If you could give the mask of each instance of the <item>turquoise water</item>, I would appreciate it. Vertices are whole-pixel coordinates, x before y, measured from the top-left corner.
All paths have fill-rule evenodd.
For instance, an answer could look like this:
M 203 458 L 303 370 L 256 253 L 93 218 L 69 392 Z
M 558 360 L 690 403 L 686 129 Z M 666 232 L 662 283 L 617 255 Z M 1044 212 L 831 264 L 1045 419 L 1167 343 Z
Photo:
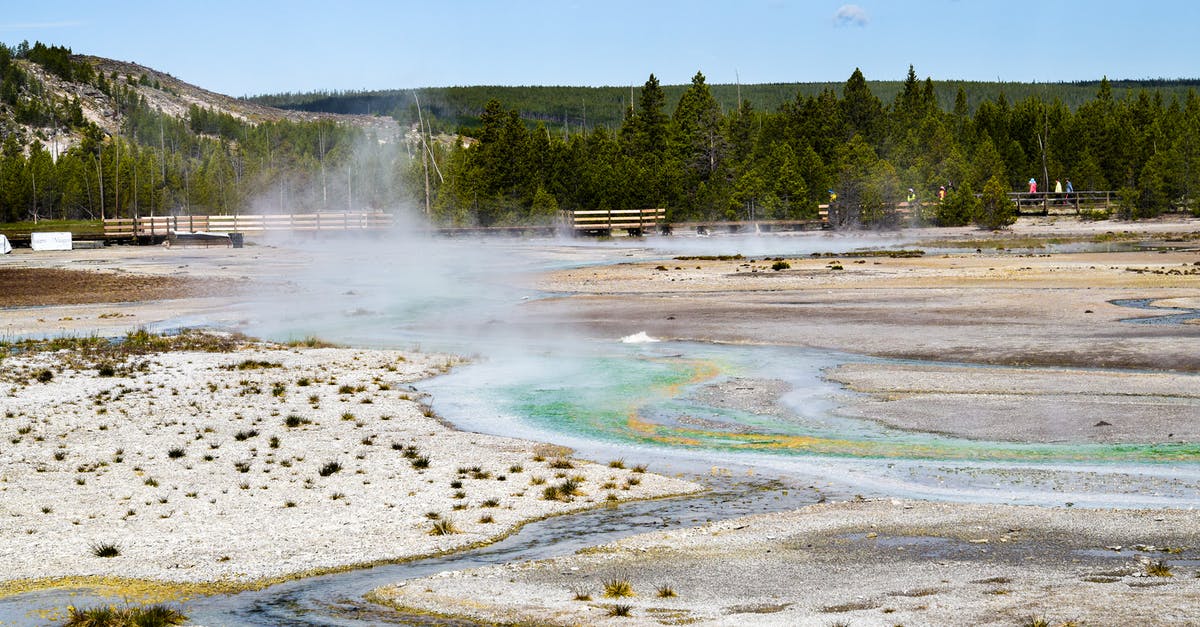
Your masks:
M 1200 444 L 1035 444 L 983 441 L 887 428 L 871 421 L 839 417 L 836 412 L 837 402 L 851 394 L 820 378 L 821 369 L 847 361 L 866 361 L 859 357 L 822 354 L 798 348 L 665 343 L 644 347 L 615 346 L 604 350 L 594 346 L 589 353 L 578 349 L 571 355 L 539 355 L 537 366 L 518 367 L 499 361 L 474 365 L 424 386 L 436 397 L 473 398 L 470 402 L 446 404 L 452 420 L 469 420 L 469 412 L 498 414 L 514 428 L 524 425 L 536 431 L 566 434 L 580 439 L 720 453 L 766 453 L 771 455 L 938 461 L 1072 463 L 1194 463 L 1200 460 Z M 735 378 L 779 380 L 805 393 L 802 400 L 782 398 L 779 406 L 759 413 L 702 402 L 704 388 L 728 383 Z

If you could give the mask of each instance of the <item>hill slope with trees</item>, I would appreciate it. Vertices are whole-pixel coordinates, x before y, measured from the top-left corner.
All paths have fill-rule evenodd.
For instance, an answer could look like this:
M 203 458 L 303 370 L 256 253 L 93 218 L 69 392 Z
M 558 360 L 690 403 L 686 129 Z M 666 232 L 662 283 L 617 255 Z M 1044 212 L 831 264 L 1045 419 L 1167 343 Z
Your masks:
M 0 45 L 0 222 L 196 213 L 231 213 L 239 211 L 296 211 L 393 206 L 402 199 L 390 183 L 396 180 L 397 161 L 401 129 L 388 117 L 347 116 L 280 110 L 213 93 L 137 64 L 74 54 L 67 47 L 23 43 L 15 46 Z

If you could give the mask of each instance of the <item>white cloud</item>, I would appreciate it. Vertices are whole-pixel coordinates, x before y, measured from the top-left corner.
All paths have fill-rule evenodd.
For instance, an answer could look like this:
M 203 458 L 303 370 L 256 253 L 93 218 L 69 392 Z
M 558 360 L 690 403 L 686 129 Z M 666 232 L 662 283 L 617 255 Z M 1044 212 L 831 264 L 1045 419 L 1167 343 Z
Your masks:
M 840 7 L 836 12 L 834 16 L 835 25 L 840 27 L 855 26 L 862 27 L 866 26 L 869 21 L 869 16 L 865 9 L 855 4 L 847 4 Z

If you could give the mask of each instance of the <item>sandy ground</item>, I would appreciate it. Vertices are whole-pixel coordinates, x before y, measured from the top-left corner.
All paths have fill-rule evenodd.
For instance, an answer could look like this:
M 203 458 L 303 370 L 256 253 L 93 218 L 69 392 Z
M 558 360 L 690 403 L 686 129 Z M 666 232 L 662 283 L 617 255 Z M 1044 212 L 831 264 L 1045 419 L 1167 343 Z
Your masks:
M 874 420 L 903 430 L 939 433 L 987 441 L 1134 443 L 1200 442 L 1200 376 L 1190 373 L 1032 368 L 1012 368 L 895 364 L 845 364 L 825 374 L 830 379 L 870 395 L 839 410 L 845 416 Z
M 7 581 L 69 576 L 115 576 L 176 582 L 247 582 L 448 551 L 500 537 L 524 521 L 621 500 L 692 491 L 699 486 L 674 479 L 577 461 L 552 469 L 558 454 L 536 443 L 457 432 L 439 423 L 405 384 L 453 366 L 455 358 L 384 351 L 293 348 L 254 344 L 232 353 L 173 352 L 132 358 L 116 363 L 112 377 L 71 351 L 4 357 L 0 413 L 0 572 Z M 543 491 L 570 478 L 579 482 L 579 494 L 560 500 L 545 500 Z M 435 518 L 454 523 L 457 533 L 431 536 Z M 93 546 L 115 544 L 121 555 L 107 558 L 93 556 Z M 322 469 L 332 462 L 341 468 L 322 477 Z M 427 469 L 413 466 L 421 456 L 430 460 Z M 48 383 L 37 380 L 43 370 L 52 373 Z
M 561 558 L 462 571 L 405 582 L 376 591 L 379 600 L 398 606 L 512 624 L 579 625 L 1018 625 L 1039 617 L 1051 624 L 1194 624 L 1200 612 L 1200 580 L 1195 576 L 1200 517 L 1196 512 L 1107 512 L 1003 506 L 958 505 L 899 501 L 866 501 L 816 505 L 786 513 L 739 518 L 690 529 L 646 534 Z M 605 582 L 628 581 L 635 596 L 605 597 Z M 1147 563 L 1165 561 L 1171 576 L 1148 576 Z M 629 606 L 629 617 L 610 617 L 616 605 Z M 665 586 L 677 596 L 658 596 Z

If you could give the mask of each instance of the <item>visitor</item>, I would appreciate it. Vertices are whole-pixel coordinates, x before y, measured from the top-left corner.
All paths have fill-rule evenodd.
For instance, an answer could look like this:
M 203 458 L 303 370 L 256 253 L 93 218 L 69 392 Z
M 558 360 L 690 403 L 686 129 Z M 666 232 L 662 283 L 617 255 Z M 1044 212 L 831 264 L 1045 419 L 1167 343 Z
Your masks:
M 1037 183 L 1035 178 L 1031 178 L 1028 183 L 1029 187 L 1029 194 L 1037 194 Z
M 914 188 L 908 188 L 907 202 L 911 205 L 915 202 L 916 196 Z
M 1062 184 L 1060 180 L 1056 179 L 1055 182 L 1055 186 L 1054 190 L 1055 194 L 1063 194 L 1063 188 Z
M 943 201 L 945 199 L 946 193 L 946 187 L 944 186 L 939 187 L 938 196 L 939 201 Z

